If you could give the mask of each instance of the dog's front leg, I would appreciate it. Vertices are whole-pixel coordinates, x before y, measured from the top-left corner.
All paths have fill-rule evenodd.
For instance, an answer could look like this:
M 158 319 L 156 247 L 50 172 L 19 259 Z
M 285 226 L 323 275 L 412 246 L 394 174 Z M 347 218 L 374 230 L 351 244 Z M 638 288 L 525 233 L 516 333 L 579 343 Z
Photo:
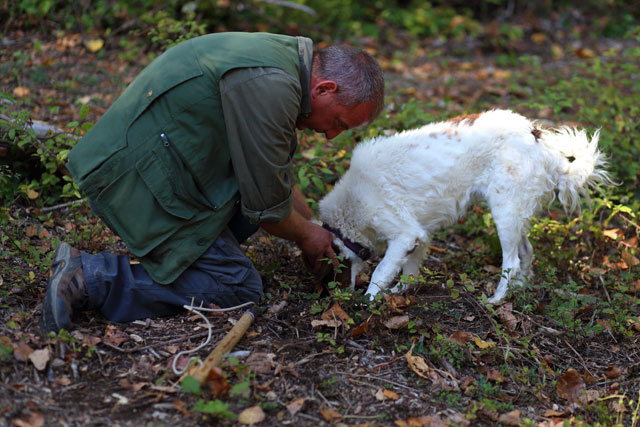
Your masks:
M 406 262 L 408 257 L 413 253 L 418 243 L 415 239 L 402 239 L 389 242 L 387 250 L 383 258 L 376 268 L 371 278 L 366 294 L 369 294 L 372 300 L 382 290 L 386 289 L 390 284 Z

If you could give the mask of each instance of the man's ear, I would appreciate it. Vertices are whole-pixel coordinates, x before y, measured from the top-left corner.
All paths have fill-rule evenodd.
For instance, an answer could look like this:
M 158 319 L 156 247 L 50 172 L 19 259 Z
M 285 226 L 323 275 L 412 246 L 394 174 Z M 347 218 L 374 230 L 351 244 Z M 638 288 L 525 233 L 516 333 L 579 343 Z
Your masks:
M 322 80 L 317 82 L 315 86 L 313 87 L 312 92 L 313 97 L 321 96 L 329 94 L 334 93 L 338 90 L 338 85 L 335 81 L 329 80 Z

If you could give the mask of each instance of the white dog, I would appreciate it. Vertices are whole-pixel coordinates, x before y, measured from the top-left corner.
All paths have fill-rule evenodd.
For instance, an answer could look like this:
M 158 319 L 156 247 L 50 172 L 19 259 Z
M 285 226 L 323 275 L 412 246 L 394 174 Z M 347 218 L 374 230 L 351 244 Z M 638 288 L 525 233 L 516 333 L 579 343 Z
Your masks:
M 579 204 L 581 194 L 586 195 L 586 187 L 600 182 L 608 184 L 613 183 L 605 169 L 606 162 L 597 145 L 599 135 L 597 130 L 589 142 L 585 131 L 565 127 L 555 130 L 543 130 L 522 116 L 507 110 L 492 110 L 481 114 L 464 116 L 386 137 L 379 137 L 359 144 L 354 150 L 350 168 L 333 189 L 319 204 L 320 218 L 328 229 L 336 236 L 334 240 L 343 255 L 352 262 L 351 280 L 352 288 L 369 252 L 384 256 L 373 273 L 366 293 L 372 297 L 389 286 L 400 271 L 407 275 L 417 275 L 434 232 L 454 223 L 478 197 L 486 200 L 493 216 L 502 248 L 502 269 L 504 273 L 490 302 L 499 303 L 505 295 L 512 278 L 528 276 L 533 258 L 532 248 L 527 236 L 530 217 L 553 199 L 557 189 L 557 197 L 567 211 L 575 211 Z

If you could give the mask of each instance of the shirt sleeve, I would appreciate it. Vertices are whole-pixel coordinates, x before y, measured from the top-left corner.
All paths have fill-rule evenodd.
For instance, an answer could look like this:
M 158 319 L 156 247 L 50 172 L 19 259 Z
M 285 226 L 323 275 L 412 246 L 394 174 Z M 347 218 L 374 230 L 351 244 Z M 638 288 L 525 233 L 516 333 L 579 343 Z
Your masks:
M 279 68 L 265 67 L 255 67 L 233 70 L 224 75 L 220 83 L 222 104 L 231 158 L 240 192 L 242 213 L 253 223 L 278 222 L 288 217 L 292 209 L 292 198 L 291 189 L 293 185 L 292 159 L 297 145 L 296 120 L 300 112 L 301 90 L 299 80 Z

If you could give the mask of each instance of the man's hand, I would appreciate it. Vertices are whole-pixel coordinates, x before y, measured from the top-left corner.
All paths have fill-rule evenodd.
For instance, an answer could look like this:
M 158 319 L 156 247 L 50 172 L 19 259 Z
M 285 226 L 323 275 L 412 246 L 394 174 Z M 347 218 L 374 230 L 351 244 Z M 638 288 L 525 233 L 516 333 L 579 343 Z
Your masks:
M 272 224 L 264 223 L 260 225 L 269 233 L 295 242 L 302 251 L 304 261 L 307 266 L 318 278 L 322 278 L 334 268 L 339 267 L 339 262 L 332 247 L 333 235 L 328 231 L 322 227 L 310 221 L 314 216 L 305 201 L 304 197 L 297 188 L 293 188 L 293 204 L 294 208 L 289 217 L 277 224 Z M 332 262 L 327 262 L 328 258 Z
M 316 277 L 322 278 L 331 271 L 339 266 L 339 262 L 332 247 L 333 235 L 325 229 L 313 223 L 309 222 L 308 231 L 308 237 L 302 240 L 296 242 L 303 253 L 306 264 Z

